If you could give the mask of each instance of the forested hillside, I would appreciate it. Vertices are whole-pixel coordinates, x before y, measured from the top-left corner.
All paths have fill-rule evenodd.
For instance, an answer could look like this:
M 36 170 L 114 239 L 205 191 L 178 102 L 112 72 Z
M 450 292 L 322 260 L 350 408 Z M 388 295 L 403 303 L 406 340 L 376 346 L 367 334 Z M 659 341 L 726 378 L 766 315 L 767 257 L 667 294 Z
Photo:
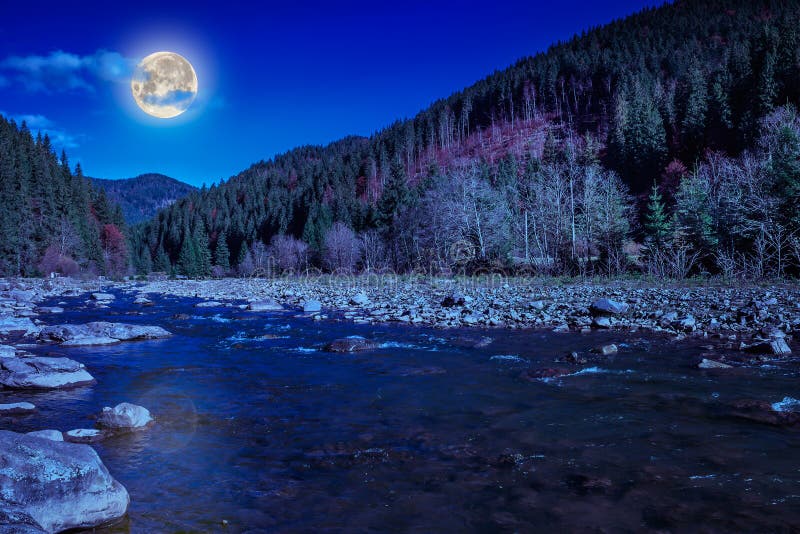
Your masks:
M 91 178 L 92 184 L 95 188 L 104 190 L 109 200 L 119 205 L 128 224 L 136 224 L 151 218 L 156 214 L 159 209 L 169 206 L 177 200 L 186 196 L 190 193 L 196 191 L 195 187 L 164 175 L 156 173 L 148 173 L 133 178 L 113 180 L 96 178 Z
M 95 191 L 83 176 L 79 164 L 72 172 L 65 153 L 57 157 L 47 136 L 33 136 L 24 123 L 18 125 L 0 116 L 0 203 L 2 210 L 0 221 L 0 276 L 26 276 L 45 275 L 51 272 L 73 275 L 83 272 L 118 276 L 127 272 L 129 259 L 123 217 L 118 207 L 108 201 L 103 191 Z
M 569 273 L 616 273 L 632 269 L 679 276 L 706 271 L 728 275 L 769 276 L 797 272 L 800 257 L 796 211 L 800 174 L 797 118 L 793 107 L 800 97 L 800 2 L 695 0 L 675 2 L 584 33 L 541 54 L 524 59 L 427 108 L 412 119 L 398 122 L 368 138 L 347 138 L 325 147 L 303 147 L 257 164 L 219 185 L 187 196 L 135 231 L 133 256 L 137 271 L 170 270 L 190 275 L 231 272 L 248 273 L 268 265 L 294 271 L 311 265 L 333 270 L 385 268 L 434 272 L 496 268 Z

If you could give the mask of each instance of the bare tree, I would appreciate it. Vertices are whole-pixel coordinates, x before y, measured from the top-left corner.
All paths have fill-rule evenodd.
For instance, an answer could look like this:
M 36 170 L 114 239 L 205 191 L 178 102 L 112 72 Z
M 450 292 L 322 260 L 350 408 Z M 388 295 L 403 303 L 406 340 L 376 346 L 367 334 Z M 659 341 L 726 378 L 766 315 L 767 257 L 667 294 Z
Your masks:
M 333 272 L 347 274 L 352 273 L 360 259 L 361 253 L 361 243 L 353 231 L 343 223 L 337 221 L 327 233 L 324 238 L 323 251 L 323 262 L 328 269 Z
M 294 273 L 304 270 L 308 262 L 308 245 L 302 241 L 291 236 L 283 235 L 276 235 L 271 240 L 268 252 L 273 264 L 282 272 Z
M 359 237 L 362 245 L 362 263 L 364 271 L 380 271 L 388 267 L 388 253 L 384 241 L 376 230 L 371 230 L 361 234 Z

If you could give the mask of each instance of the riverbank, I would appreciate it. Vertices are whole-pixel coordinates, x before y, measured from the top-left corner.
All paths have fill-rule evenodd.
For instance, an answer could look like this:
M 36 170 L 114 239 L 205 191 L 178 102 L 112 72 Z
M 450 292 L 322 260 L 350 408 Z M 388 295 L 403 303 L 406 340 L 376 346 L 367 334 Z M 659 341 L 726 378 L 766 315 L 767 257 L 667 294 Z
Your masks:
M 175 280 L 123 284 L 120 288 L 131 291 L 188 297 L 239 304 L 245 301 L 271 301 L 291 309 L 302 309 L 305 302 L 318 302 L 322 310 L 309 312 L 319 317 L 325 316 L 362 323 L 400 322 L 445 328 L 471 326 L 507 328 L 546 328 L 561 331 L 585 331 L 593 328 L 663 332 L 681 336 L 714 337 L 731 341 L 750 341 L 782 334 L 787 338 L 800 329 L 800 285 L 742 286 L 656 286 L 638 282 L 584 283 L 557 284 L 525 279 L 489 280 L 418 279 L 353 277 L 349 278 L 318 277 L 269 279 Z M 599 313 L 591 307 L 598 299 L 608 299 L 626 305 L 625 311 L 620 313 Z

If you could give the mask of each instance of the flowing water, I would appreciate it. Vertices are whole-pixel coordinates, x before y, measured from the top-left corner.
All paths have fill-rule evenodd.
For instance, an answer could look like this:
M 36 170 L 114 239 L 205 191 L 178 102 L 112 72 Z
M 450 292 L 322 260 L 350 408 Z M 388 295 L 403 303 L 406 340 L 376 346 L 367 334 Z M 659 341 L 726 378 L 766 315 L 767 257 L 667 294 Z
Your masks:
M 148 407 L 158 420 L 154 429 L 93 444 L 114 477 L 131 492 L 129 518 L 112 531 L 153 532 L 198 531 L 252 532 L 323 531 L 571 531 L 694 530 L 703 525 L 709 530 L 786 531 L 800 529 L 800 431 L 736 417 L 729 404 L 740 399 L 757 399 L 775 403 L 786 397 L 800 398 L 799 365 L 792 361 L 715 373 L 696 369 L 701 347 L 653 336 L 612 333 L 581 335 L 532 331 L 440 330 L 403 326 L 369 326 L 313 320 L 288 313 L 250 313 L 231 308 L 193 308 L 196 299 L 156 298 L 154 308 L 133 307 L 131 297 L 120 293 L 109 311 L 83 307 L 80 299 L 69 299 L 65 315 L 44 317 L 50 323 L 108 320 L 161 325 L 176 334 L 169 339 L 87 348 L 41 347 L 39 353 L 56 352 L 85 363 L 98 382 L 93 386 L 56 392 L 0 392 L 2 402 L 29 400 L 40 408 L 31 416 L 0 419 L 0 428 L 20 431 L 92 427 L 91 415 L 125 400 Z M 588 363 L 572 366 L 574 374 L 556 379 L 527 381 L 519 375 L 528 368 L 564 366 L 553 362 L 573 350 L 589 357 Z M 382 343 L 379 349 L 356 354 L 333 354 L 320 350 L 327 341 L 356 334 Z M 621 346 L 617 356 L 592 356 L 588 350 L 613 341 Z

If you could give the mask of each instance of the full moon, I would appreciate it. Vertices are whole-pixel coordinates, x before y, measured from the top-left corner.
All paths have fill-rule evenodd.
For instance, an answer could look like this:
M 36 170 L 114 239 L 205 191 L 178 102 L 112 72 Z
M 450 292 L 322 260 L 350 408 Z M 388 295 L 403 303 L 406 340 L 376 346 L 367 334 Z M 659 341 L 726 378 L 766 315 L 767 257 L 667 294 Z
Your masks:
M 152 116 L 165 119 L 175 117 L 185 112 L 196 97 L 198 88 L 198 81 L 194 69 L 187 59 L 174 52 L 160 51 L 146 56 L 138 65 L 131 80 L 131 90 L 134 100 L 142 110 Z

